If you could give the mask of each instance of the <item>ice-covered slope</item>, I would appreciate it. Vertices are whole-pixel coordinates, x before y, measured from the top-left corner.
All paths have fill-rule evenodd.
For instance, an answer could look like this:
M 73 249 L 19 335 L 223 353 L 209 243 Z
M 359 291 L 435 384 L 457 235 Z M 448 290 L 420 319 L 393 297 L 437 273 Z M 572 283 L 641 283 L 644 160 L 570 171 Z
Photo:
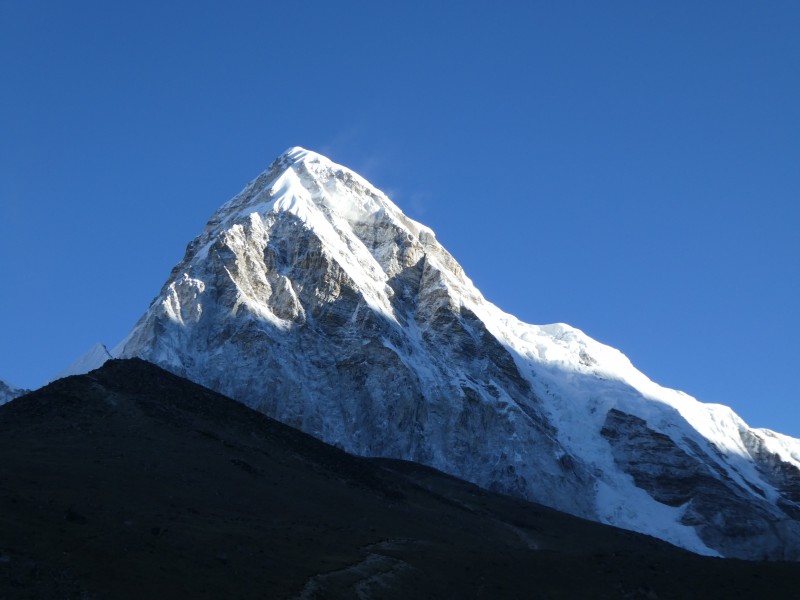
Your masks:
M 28 392 L 28 390 L 17 388 L 6 382 L 0 379 L 0 405 L 4 404 Z
M 67 376 L 84 374 L 100 367 L 108 360 L 112 357 L 104 344 L 98 342 L 78 358 L 66 368 L 55 375 L 50 379 L 48 383 Z
M 725 406 L 701 404 L 687 395 L 658 386 L 634 368 L 621 353 L 564 324 L 529 326 L 487 302 L 429 228 L 407 218 L 385 195 L 356 174 L 315 153 L 294 147 L 215 213 L 128 337 L 113 352 L 114 356 L 146 358 L 348 450 L 365 455 L 400 457 L 428 464 L 484 486 L 531 499 L 585 517 L 651 534 L 698 552 L 755 558 L 800 558 L 800 464 L 795 440 L 749 427 Z

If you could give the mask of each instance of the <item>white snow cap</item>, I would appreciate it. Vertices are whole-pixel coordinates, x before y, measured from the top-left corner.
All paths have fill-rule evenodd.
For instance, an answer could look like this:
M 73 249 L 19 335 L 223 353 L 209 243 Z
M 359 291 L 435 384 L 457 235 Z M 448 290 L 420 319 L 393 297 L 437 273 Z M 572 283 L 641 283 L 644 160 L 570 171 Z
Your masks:
M 47 383 L 72 375 L 78 375 L 87 373 L 102 366 L 105 362 L 113 357 L 104 344 L 98 342 L 80 356 L 67 367 L 53 376 Z
M 316 157 L 321 158 L 321 155 L 315 153 L 299 146 L 294 146 L 286 150 L 281 156 L 282 158 L 284 157 L 292 162 L 299 162 L 303 160 L 307 157 Z
M 116 357 L 140 356 L 255 407 L 349 451 L 418 460 L 485 486 L 503 485 L 532 499 L 600 521 L 653 535 L 697 552 L 716 555 L 684 516 L 691 507 L 663 504 L 638 486 L 633 474 L 637 449 L 611 443 L 603 433 L 610 415 L 624 414 L 628 426 L 665 443 L 678 456 L 703 468 L 746 501 L 779 515 L 780 483 L 755 460 L 758 453 L 778 456 L 789 465 L 800 466 L 800 441 L 751 429 L 727 407 L 702 403 L 681 392 L 661 387 L 635 368 L 622 353 L 565 324 L 530 325 L 488 302 L 429 228 L 407 217 L 386 195 L 355 172 L 303 147 L 291 146 L 239 193 L 215 212 L 140 321 L 113 352 Z M 60 376 L 96 368 L 110 356 L 105 347 L 96 347 Z M 309 324 L 308 314 L 327 326 L 324 336 Z

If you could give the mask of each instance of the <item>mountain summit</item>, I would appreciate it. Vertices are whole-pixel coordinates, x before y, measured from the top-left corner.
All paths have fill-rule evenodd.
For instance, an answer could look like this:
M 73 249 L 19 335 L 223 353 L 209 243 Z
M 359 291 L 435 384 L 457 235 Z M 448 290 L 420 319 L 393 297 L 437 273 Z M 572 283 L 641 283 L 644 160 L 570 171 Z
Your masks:
M 104 344 L 98 342 L 66 368 L 51 377 L 48 383 L 71 375 L 86 373 L 102 366 L 108 360 L 113 358 Z
M 0 379 L 0 405 L 4 404 L 28 392 L 28 390 L 17 388 L 7 382 Z
M 726 406 L 703 404 L 683 393 L 658 386 L 633 367 L 624 355 L 565 324 L 528 325 L 487 302 L 429 228 L 406 217 L 390 199 L 357 174 L 313 152 L 292 147 L 213 215 L 135 327 L 111 354 L 120 357 L 140 357 L 232 397 L 283 422 L 356 454 L 414 460 L 495 490 L 541 503 L 573 514 L 656 536 L 699 553 L 746 558 L 800 559 L 800 441 L 764 430 L 751 429 Z

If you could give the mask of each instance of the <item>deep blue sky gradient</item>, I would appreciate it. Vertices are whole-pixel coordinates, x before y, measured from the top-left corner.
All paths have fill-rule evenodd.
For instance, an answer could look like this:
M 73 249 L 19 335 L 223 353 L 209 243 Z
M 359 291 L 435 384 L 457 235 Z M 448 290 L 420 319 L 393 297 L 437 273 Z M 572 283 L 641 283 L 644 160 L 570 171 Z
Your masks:
M 621 350 L 652 379 L 706 401 L 729 404 L 750 423 L 800 436 L 800 412 L 796 382 L 800 352 L 800 207 L 800 4 L 793 2 L 445 2 L 225 2 L 0 2 L 0 377 L 34 388 L 99 340 L 112 347 L 130 330 L 213 211 L 289 146 L 302 145 L 354 169 L 388 193 L 409 215 L 430 225 L 491 302 L 531 323 L 566 322 Z

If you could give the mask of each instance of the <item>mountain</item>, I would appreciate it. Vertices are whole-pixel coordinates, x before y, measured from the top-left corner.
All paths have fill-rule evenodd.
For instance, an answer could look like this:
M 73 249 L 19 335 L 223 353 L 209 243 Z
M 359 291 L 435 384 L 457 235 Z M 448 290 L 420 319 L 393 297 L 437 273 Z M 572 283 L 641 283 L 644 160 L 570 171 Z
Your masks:
M 4 404 L 28 392 L 28 390 L 17 388 L 2 380 L 0 380 L 0 405 Z
M 728 407 L 701 403 L 685 394 L 661 387 L 636 370 L 624 355 L 565 324 L 528 325 L 487 302 L 452 256 L 438 243 L 432 230 L 406 217 L 385 195 L 355 173 L 313 152 L 293 147 L 214 214 L 129 335 L 111 352 L 116 356 L 142 358 L 238 400 L 285 423 L 355 454 L 406 459 L 430 466 L 490 489 L 540 503 L 575 515 L 655 536 L 699 553 L 743 558 L 800 559 L 800 441 L 749 427 Z
M 0 509 L 0 598 L 537 598 L 717 598 L 795 598 L 800 578 L 796 563 L 736 561 L 697 556 L 652 538 L 573 517 L 538 505 L 495 494 L 416 463 L 355 457 L 273 420 L 234 401 L 145 362 L 113 359 L 91 374 L 64 378 L 0 408 L 0 454 L 3 458 Z
M 48 383 L 67 376 L 83 374 L 98 368 L 112 357 L 105 345 L 98 342 L 64 369 L 52 377 Z

